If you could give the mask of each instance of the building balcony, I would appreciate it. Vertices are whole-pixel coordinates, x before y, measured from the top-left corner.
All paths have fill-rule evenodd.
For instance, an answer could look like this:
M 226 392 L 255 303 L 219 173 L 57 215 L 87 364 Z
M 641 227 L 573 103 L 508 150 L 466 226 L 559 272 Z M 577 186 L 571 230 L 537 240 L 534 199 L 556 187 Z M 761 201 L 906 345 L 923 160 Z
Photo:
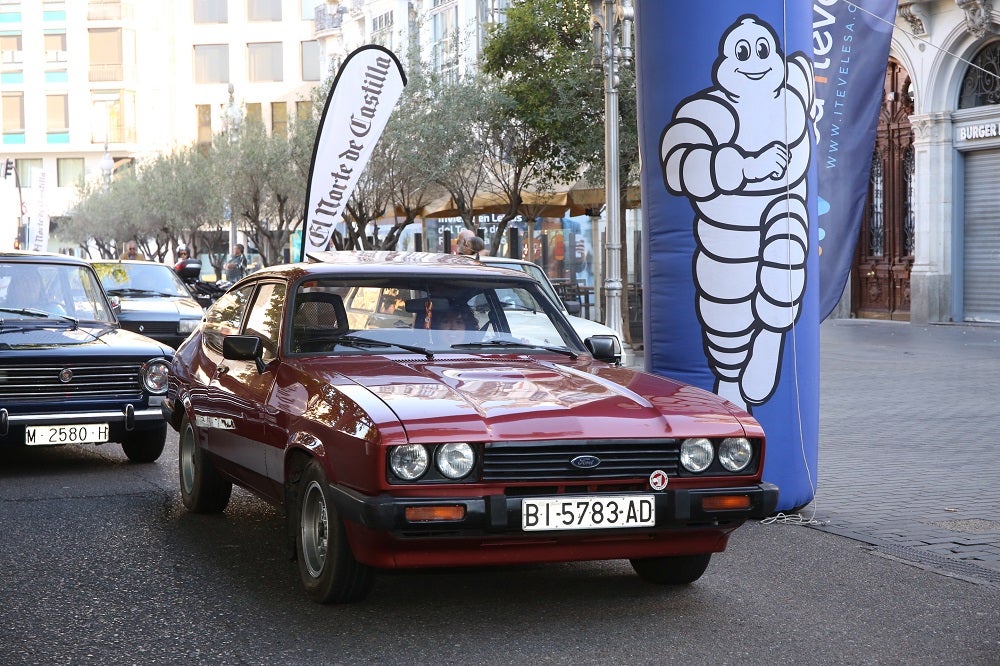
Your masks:
M 118 21 L 134 19 L 134 8 L 130 0 L 89 0 L 88 5 L 88 20 L 96 21 L 109 20 Z
M 124 68 L 122 64 L 91 64 L 89 68 L 89 82 L 120 82 L 124 80 Z

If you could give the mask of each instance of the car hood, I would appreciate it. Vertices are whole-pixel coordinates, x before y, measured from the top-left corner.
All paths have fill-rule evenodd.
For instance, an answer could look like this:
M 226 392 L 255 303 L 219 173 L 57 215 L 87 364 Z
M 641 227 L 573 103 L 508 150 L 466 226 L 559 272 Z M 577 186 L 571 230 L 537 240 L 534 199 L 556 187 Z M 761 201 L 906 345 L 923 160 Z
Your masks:
M 566 365 L 506 356 L 503 362 L 468 358 L 452 360 L 440 358 L 424 362 L 394 362 L 378 367 L 368 365 L 366 369 L 336 368 L 393 411 L 412 442 L 470 439 L 481 441 L 558 438 L 633 438 L 682 437 L 691 434 L 723 437 L 749 434 L 743 425 L 757 426 L 750 416 L 712 393 L 651 374 L 589 361 Z M 367 410 L 370 415 L 385 410 Z
M 159 314 L 168 315 L 178 315 L 191 318 L 201 318 L 205 311 L 194 299 L 182 297 L 152 297 L 148 298 L 120 298 L 121 314 L 127 318 L 139 314 L 146 316 Z
M 12 351 L 28 351 L 32 360 L 55 357 L 81 360 L 93 355 L 149 358 L 159 355 L 169 358 L 172 354 L 172 349 L 148 338 L 119 328 L 106 326 L 82 325 L 75 327 L 60 324 L 56 326 L 35 324 L 26 325 L 9 323 L 6 329 L 0 329 L 0 351 L 8 360 Z

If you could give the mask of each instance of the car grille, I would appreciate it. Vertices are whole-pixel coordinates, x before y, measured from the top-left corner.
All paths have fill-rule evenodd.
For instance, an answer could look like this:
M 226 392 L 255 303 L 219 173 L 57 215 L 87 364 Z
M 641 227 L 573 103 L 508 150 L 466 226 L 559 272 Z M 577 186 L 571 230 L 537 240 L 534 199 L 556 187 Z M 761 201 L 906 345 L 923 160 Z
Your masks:
M 178 321 L 132 321 L 122 320 L 120 323 L 122 327 L 127 330 L 148 336 L 167 335 L 177 335 Z
M 119 365 L 44 365 L 10 366 L 0 368 L 0 400 L 7 401 L 41 402 L 56 399 L 140 399 L 143 395 L 140 364 Z M 72 378 L 67 382 L 60 381 L 60 375 L 64 369 L 72 370 Z
M 482 473 L 483 481 L 558 481 L 645 478 L 654 470 L 662 470 L 670 476 L 677 476 L 680 439 L 657 439 L 653 440 L 602 440 L 503 442 L 488 444 L 485 449 Z M 577 467 L 572 461 L 593 463 L 595 458 L 598 464 L 587 468 Z M 579 460 L 587 456 L 591 460 Z

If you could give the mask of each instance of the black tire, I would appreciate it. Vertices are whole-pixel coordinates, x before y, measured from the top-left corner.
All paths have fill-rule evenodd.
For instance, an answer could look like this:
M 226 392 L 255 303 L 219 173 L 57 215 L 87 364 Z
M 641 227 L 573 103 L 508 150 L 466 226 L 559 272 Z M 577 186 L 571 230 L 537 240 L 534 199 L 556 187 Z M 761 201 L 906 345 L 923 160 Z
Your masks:
M 692 583 L 702 576 L 709 564 L 711 557 L 711 553 L 705 554 L 637 559 L 630 559 L 631 565 L 640 578 L 648 582 L 664 585 L 684 585 Z
M 296 553 L 301 579 L 307 595 L 312 600 L 322 604 L 359 602 L 368 595 L 374 585 L 374 571 L 369 567 L 358 562 L 351 550 L 347 537 L 346 530 L 332 499 L 326 476 L 317 461 L 310 461 L 303 473 L 295 509 L 297 513 Z
M 179 435 L 178 458 L 179 477 L 182 502 L 188 510 L 197 513 L 218 513 L 223 511 L 227 506 L 231 496 L 232 484 L 229 480 L 223 478 L 208 459 L 198 442 L 197 435 L 186 414 L 182 421 Z
M 121 444 L 124 453 L 132 463 L 150 463 L 156 461 L 164 450 L 167 432 L 167 425 L 165 423 L 156 428 L 132 432 L 126 435 Z

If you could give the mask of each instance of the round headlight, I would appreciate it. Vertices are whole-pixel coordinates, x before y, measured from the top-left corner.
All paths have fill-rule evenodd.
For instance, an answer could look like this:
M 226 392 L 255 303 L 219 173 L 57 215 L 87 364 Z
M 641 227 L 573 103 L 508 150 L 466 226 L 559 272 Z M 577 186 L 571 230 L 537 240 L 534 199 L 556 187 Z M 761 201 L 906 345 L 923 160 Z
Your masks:
M 450 479 L 458 479 L 467 475 L 474 467 L 475 457 L 472 447 L 466 443 L 449 443 L 440 446 L 436 453 L 436 465 L 441 474 Z
M 169 367 L 165 361 L 161 360 L 157 360 L 148 363 L 145 367 L 143 375 L 143 382 L 146 390 L 153 394 L 161 394 L 166 393 L 168 385 Z
M 412 444 L 394 447 L 389 455 L 390 470 L 399 478 L 408 481 L 416 480 L 426 472 L 429 462 L 429 456 L 427 450 L 423 445 Z
M 742 470 L 747 467 L 751 460 L 752 456 L 752 449 L 748 439 L 742 437 L 738 438 L 727 438 L 722 441 L 719 448 L 719 459 L 724 468 L 731 472 L 737 472 Z
M 701 472 L 708 468 L 712 462 L 714 454 L 712 444 L 708 439 L 703 438 L 685 439 L 681 445 L 680 456 L 681 463 L 685 469 L 691 472 Z

